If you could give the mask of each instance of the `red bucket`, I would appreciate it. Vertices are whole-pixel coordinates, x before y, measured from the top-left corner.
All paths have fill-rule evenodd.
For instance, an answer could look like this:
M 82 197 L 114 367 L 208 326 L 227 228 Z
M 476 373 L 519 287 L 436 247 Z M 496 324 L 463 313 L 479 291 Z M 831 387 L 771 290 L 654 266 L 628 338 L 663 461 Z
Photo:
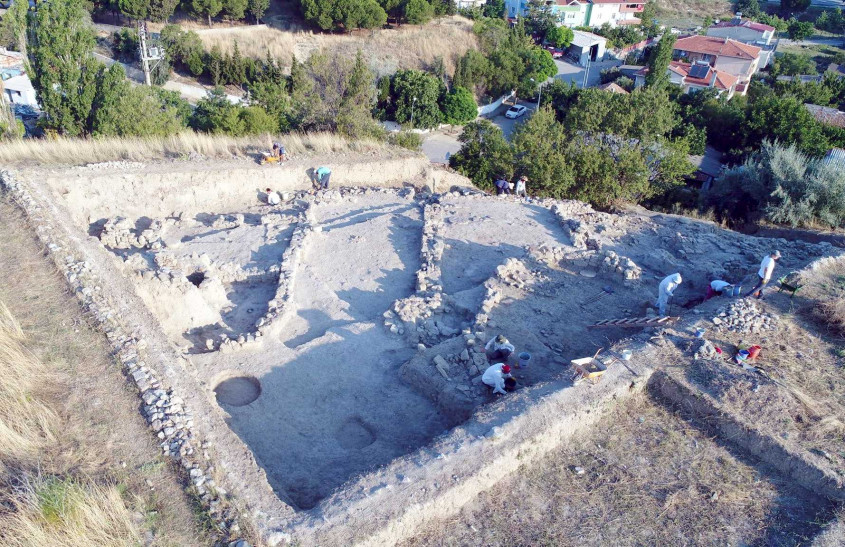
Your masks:
M 762 348 L 758 345 L 753 345 L 755 346 L 752 346 L 748 349 L 749 353 L 749 358 L 753 360 L 757 358 Z

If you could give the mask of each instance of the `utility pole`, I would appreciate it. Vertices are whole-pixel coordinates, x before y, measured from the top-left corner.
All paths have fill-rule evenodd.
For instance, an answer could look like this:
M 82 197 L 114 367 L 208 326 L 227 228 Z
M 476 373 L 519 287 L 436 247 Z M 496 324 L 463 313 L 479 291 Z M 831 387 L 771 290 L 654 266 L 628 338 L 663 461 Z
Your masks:
M 585 89 L 587 88 L 589 79 L 589 74 L 591 62 L 590 56 L 588 55 L 586 64 L 585 69 L 584 80 L 583 78 L 582 88 Z
M 144 73 L 145 85 L 151 86 L 151 75 L 150 61 L 157 61 L 163 58 L 163 50 L 159 47 L 147 47 L 148 34 L 146 21 L 138 21 L 138 29 L 140 56 L 142 67 Z

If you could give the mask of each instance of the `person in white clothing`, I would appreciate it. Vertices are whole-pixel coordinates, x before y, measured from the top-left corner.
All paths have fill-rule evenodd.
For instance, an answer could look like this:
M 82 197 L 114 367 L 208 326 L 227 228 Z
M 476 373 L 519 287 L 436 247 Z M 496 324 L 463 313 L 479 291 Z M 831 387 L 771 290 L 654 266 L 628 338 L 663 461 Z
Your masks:
M 493 338 L 491 338 L 486 345 L 485 348 L 488 359 L 491 362 L 501 362 L 506 361 L 515 350 L 514 346 L 510 343 L 504 335 L 500 334 Z
M 527 177 L 522 175 L 516 182 L 514 194 L 519 197 L 527 197 L 527 192 L 526 187 Z
M 266 199 L 268 204 L 273 206 L 280 205 L 281 199 L 278 193 L 273 191 L 268 187 L 265 191 L 267 195 Z
M 763 288 L 770 282 L 772 274 L 774 270 L 776 261 L 781 257 L 781 253 L 777 250 L 776 250 L 763 258 L 758 274 L 758 283 L 750 291 L 747 296 L 754 295 L 754 293 L 759 300 L 763 297 Z
M 669 300 L 669 298 L 673 296 L 674 291 L 682 282 L 682 278 L 680 273 L 675 273 L 664 278 L 659 285 L 657 305 L 661 316 L 666 316 L 666 312 Z
M 486 369 L 482 376 L 482 382 L 487 385 L 493 388 L 493 393 L 506 394 L 506 389 L 511 390 L 515 387 L 516 382 L 512 377 L 510 373 L 510 366 L 500 363 L 496 363 Z

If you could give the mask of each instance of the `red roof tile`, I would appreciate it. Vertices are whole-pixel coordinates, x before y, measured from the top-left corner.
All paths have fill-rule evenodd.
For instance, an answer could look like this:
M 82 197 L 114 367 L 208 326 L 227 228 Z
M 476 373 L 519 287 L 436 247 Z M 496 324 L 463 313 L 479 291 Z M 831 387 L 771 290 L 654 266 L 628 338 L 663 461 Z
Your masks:
M 674 45 L 674 49 L 684 51 L 719 56 L 731 57 L 752 60 L 757 58 L 761 50 L 761 48 L 725 38 L 709 36 L 696 35 L 678 39 Z

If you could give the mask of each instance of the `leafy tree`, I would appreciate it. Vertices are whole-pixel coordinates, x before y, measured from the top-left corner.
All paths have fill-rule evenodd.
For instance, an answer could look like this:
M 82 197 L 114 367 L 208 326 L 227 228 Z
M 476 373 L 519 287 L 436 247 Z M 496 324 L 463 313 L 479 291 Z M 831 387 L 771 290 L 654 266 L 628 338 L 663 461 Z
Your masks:
M 208 93 L 207 97 L 198 102 L 189 126 L 198 131 L 217 134 L 226 134 L 237 136 L 244 134 L 244 122 L 240 116 L 240 108 L 229 102 L 222 88 L 218 87 Z
M 651 52 L 648 63 L 648 73 L 646 76 L 646 86 L 665 87 L 668 83 L 668 79 L 667 70 L 671 61 L 674 46 L 677 36 L 667 31 L 661 38 Z
M 137 32 L 133 29 L 124 28 L 112 35 L 112 48 L 113 52 L 118 59 L 124 62 L 133 62 L 137 60 L 139 56 L 139 40 Z
M 405 0 L 404 7 L 404 13 L 406 22 L 410 24 L 423 24 L 429 21 L 434 15 L 434 8 L 427 0 Z
M 735 7 L 736 12 L 741 13 L 745 17 L 756 21 L 762 13 L 758 0 L 738 0 Z
M 148 14 L 148 18 L 153 21 L 167 21 L 172 16 L 179 1 L 180 0 L 150 0 Z
M 410 123 L 412 127 L 430 128 L 435 126 L 441 121 L 441 112 L 439 106 L 439 100 L 443 90 L 443 85 L 438 79 L 424 72 L 413 70 L 403 70 L 396 73 L 393 78 L 392 87 L 392 94 L 395 106 L 395 120 L 402 124 Z
M 250 135 L 274 133 L 278 131 L 278 122 L 262 108 L 258 106 L 250 106 L 239 109 L 238 116 L 243 126 L 243 135 Z
M 438 17 L 446 15 L 450 16 L 457 14 L 457 6 L 454 0 L 433 0 L 432 4 L 435 16 Z
M 134 136 L 168 136 L 176 133 L 183 128 L 176 109 L 169 105 L 165 105 L 155 90 L 145 86 L 132 86 L 126 80 L 125 73 L 121 65 L 115 63 L 104 74 L 96 95 L 92 135 L 97 136 L 119 136 L 123 137 Z M 144 116 L 138 116 L 141 111 Z
M 171 57 L 177 68 L 188 71 L 195 76 L 199 76 L 205 71 L 205 54 L 203 45 L 198 35 L 192 31 L 182 31 L 178 25 L 166 25 L 161 31 L 161 40 L 167 54 Z M 213 51 L 215 56 L 220 56 L 219 48 Z
M 232 19 L 237 20 L 244 19 L 248 5 L 248 0 L 222 0 L 223 6 L 223 12 Z
M 484 4 L 483 8 L 483 13 L 484 17 L 495 18 L 500 18 L 504 17 L 506 9 L 505 0 L 490 0 Z
M 781 0 L 781 11 L 785 13 L 789 13 L 802 12 L 806 10 L 811 4 L 811 0 Z
M 574 171 L 566 155 L 569 139 L 563 126 L 556 119 L 554 111 L 547 106 L 537 111 L 526 121 L 518 126 L 513 136 L 512 147 L 517 175 L 526 175 L 530 181 L 532 193 L 559 198 L 570 197 L 570 190 L 575 185 Z
M 808 55 L 792 53 L 786 52 L 775 57 L 771 70 L 772 76 L 787 75 L 791 76 L 796 75 L 809 75 L 817 73 L 816 64 Z
M 176 91 L 172 91 L 156 87 L 151 88 L 156 95 L 161 103 L 163 108 L 169 108 L 173 114 L 175 119 L 182 128 L 186 128 L 193 110 L 192 106 L 185 100 L 181 98 L 180 94 Z
M 223 82 L 224 56 L 218 45 L 214 45 L 209 53 L 206 63 L 213 85 L 218 86 Z
M 250 14 L 254 17 L 256 24 L 260 24 L 262 17 L 269 7 L 269 0 L 248 0 L 248 10 Z
M 832 10 L 825 10 L 820 14 L 815 23 L 816 28 L 837 34 L 841 34 L 845 33 L 845 15 L 840 7 Z
M 798 41 L 802 41 L 813 35 L 815 30 L 813 26 L 812 22 L 802 22 L 793 17 L 789 20 L 787 30 L 790 39 Z
M 148 18 L 150 7 L 150 0 L 118 0 L 117 3 L 121 13 L 133 20 L 143 20 Z
M 324 30 L 343 29 L 347 31 L 357 28 L 377 28 L 385 24 L 387 16 L 384 10 L 376 0 L 302 0 L 301 5 L 303 16 L 310 23 Z
M 513 172 L 513 154 L 500 129 L 487 119 L 481 119 L 466 125 L 458 139 L 462 144 L 460 151 L 450 157 L 450 165 L 459 172 L 468 177 L 480 188 L 492 189 L 494 180 L 499 177 L 511 178 Z
M 26 36 L 27 22 L 28 2 L 21 1 L 17 1 L 12 3 L 0 21 L 0 45 L 5 46 L 12 50 L 21 52 L 26 56 Z
M 657 20 L 657 5 L 654 0 L 650 0 L 645 5 L 641 14 L 640 15 L 641 23 L 640 27 L 642 32 L 649 38 L 656 37 L 661 32 Z M 704 23 L 705 28 L 709 27 L 712 22 L 709 24 Z M 746 0 L 756 3 L 757 0 Z
M 206 16 L 209 27 L 212 26 L 212 18 L 217 16 L 222 10 L 224 6 L 223 0 L 191 0 L 191 7 L 195 14 L 199 16 Z
M 445 96 L 443 104 L 443 118 L 446 123 L 456 125 L 462 125 L 475 119 L 478 115 L 477 104 L 471 92 L 464 88 L 460 87 L 455 87 Z
M 492 74 L 492 67 L 490 61 L 481 52 L 471 49 L 458 61 L 452 83 L 456 87 L 462 87 L 471 90 L 478 96 L 484 96 L 488 88 L 488 80 Z
M 542 39 L 546 37 L 549 32 L 556 27 L 558 19 L 552 10 L 551 6 L 543 0 L 529 0 L 525 17 L 525 27 L 527 32 Z
M 286 88 L 286 82 L 281 83 L 268 80 L 251 82 L 249 86 L 251 99 L 254 104 L 260 106 L 275 120 L 276 126 L 275 131 L 279 131 L 283 132 L 290 129 L 290 111 L 292 107 L 289 95 Z
M 819 123 L 795 97 L 789 95 L 783 96 L 778 96 L 773 93 L 769 93 L 757 99 L 750 104 L 745 125 L 745 142 L 751 145 L 761 142 L 766 139 L 779 141 L 785 144 L 795 144 L 798 149 L 807 154 L 814 157 L 821 157 L 829 150 L 830 146 Z
M 374 87 L 375 75 L 365 63 L 362 53 L 358 50 L 354 64 L 344 70 L 344 80 L 345 84 L 340 100 L 337 117 L 337 130 L 342 134 L 353 137 L 375 136 L 379 131 L 379 127 L 375 124 L 371 114 L 375 101 L 375 91 Z
M 223 75 L 226 81 L 230 84 L 241 85 L 246 83 L 246 68 L 244 60 L 241 55 L 237 41 L 235 40 L 231 54 L 226 56 L 223 68 Z
M 52 0 L 41 5 L 31 18 L 29 29 L 30 40 L 28 55 L 31 68 L 30 74 L 39 102 L 46 116 L 45 125 L 64 134 L 74 136 L 90 134 L 91 117 L 98 78 L 104 67 L 92 57 L 96 35 L 87 21 L 88 15 L 83 5 L 75 0 Z
M 572 29 L 564 26 L 557 26 L 548 31 L 546 35 L 546 40 L 557 48 L 565 48 L 569 46 L 574 38 L 574 33 Z
M 757 19 L 762 23 L 766 24 L 775 28 L 777 32 L 785 32 L 788 27 L 788 21 L 776 15 L 772 15 L 764 13 L 762 13 Z

